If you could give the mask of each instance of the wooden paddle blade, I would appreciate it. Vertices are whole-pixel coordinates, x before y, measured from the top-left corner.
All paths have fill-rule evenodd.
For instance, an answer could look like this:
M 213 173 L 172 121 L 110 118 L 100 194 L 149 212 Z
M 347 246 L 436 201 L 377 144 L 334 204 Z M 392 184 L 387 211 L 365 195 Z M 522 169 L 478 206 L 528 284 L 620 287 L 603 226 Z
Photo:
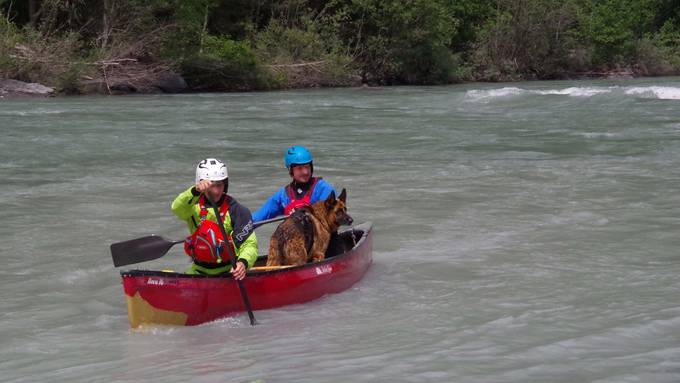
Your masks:
M 170 241 L 160 236 L 153 235 L 144 237 L 117 243 L 110 245 L 114 266 L 117 267 L 157 259 L 166 254 L 171 247 L 178 243 L 182 243 L 182 240 L 176 241 Z

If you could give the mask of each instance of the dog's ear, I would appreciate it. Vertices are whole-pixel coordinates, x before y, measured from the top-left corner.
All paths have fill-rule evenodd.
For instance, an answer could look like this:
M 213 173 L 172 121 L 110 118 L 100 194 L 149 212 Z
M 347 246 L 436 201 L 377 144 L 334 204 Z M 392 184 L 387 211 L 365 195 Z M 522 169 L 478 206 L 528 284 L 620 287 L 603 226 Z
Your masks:
M 328 206 L 333 206 L 336 202 L 336 197 L 334 191 L 331 191 L 330 195 L 329 195 L 325 201 L 325 204 Z
M 345 188 L 343 188 L 338 198 L 338 199 L 344 203 L 346 202 L 346 193 L 347 195 Z

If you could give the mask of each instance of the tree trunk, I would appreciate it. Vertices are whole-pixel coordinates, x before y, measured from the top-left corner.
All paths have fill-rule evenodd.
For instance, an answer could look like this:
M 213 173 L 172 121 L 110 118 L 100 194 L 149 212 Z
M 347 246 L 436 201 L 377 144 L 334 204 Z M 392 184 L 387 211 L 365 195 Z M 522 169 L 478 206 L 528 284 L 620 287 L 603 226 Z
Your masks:
M 113 22 L 115 10 L 115 0 L 104 0 L 103 4 L 104 8 L 102 14 L 102 32 L 100 38 L 100 47 L 102 50 L 106 49 L 113 29 Z
M 210 4 L 206 3 L 204 15 L 204 18 L 203 25 L 200 37 L 199 46 L 199 53 L 203 53 L 204 37 L 206 36 L 209 17 Z
M 35 28 L 37 24 L 39 14 L 40 10 L 40 0 L 28 0 L 29 20 L 31 27 Z

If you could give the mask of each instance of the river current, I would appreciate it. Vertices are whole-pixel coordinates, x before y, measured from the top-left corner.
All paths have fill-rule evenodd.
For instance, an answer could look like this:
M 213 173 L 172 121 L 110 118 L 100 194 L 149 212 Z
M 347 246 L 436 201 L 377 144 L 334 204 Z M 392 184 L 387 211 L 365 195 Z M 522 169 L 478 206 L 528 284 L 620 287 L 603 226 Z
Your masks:
M 524 383 L 533 382 L 679 382 L 680 372 L 680 78 L 475 84 L 434 87 L 299 90 L 279 92 L 35 99 L 0 101 L 0 260 L 0 380 L 7 382 L 416 382 Z M 168 210 L 173 197 L 193 183 L 195 164 L 204 157 L 222 157 L 229 165 L 230 194 L 253 210 L 289 179 L 282 159 L 285 147 L 304 144 L 313 151 L 315 174 L 348 191 L 348 205 L 355 222 L 374 222 L 374 261 L 366 276 L 349 290 L 308 303 L 254 312 L 259 324 L 252 328 L 245 314 L 194 327 L 152 327 L 130 330 L 119 270 L 112 266 L 109 244 L 154 233 L 173 239 L 187 236 L 186 227 Z M 177 245 L 163 258 L 134 266 L 146 269 L 184 269 L 189 261 Z M 261 254 L 265 253 L 274 224 L 257 229 Z

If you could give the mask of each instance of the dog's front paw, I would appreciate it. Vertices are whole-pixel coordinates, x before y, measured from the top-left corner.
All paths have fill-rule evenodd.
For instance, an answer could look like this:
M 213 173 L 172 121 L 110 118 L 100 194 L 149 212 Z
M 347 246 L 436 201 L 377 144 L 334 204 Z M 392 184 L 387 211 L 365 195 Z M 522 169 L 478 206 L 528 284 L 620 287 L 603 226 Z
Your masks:
M 312 257 L 312 261 L 315 262 L 323 261 L 325 258 L 325 254 L 321 252 L 316 252 L 318 253 L 314 253 Z

